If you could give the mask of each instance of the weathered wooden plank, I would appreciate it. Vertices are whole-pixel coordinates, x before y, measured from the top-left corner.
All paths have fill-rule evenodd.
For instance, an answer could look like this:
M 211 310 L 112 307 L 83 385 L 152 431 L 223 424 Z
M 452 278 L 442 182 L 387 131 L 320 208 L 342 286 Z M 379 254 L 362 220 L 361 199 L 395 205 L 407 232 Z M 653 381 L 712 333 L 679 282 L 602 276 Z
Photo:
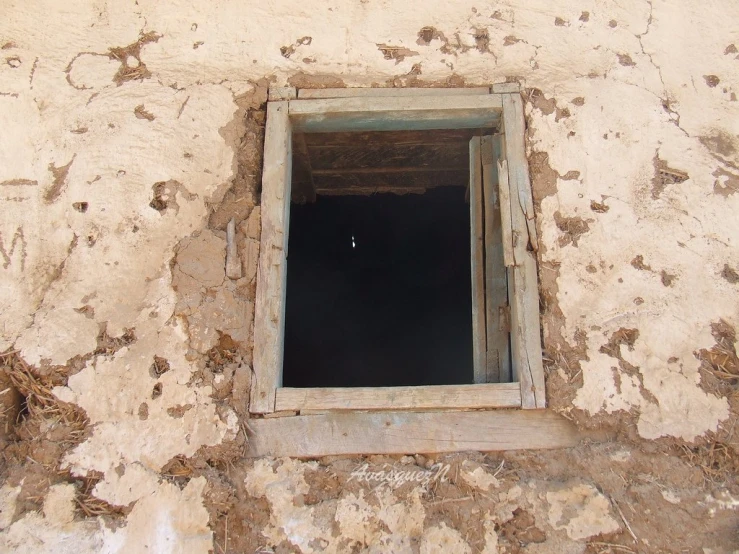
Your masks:
M 508 450 L 562 448 L 575 446 L 579 440 L 579 435 L 574 425 L 561 416 L 547 410 L 493 410 L 465 412 L 394 412 L 342 413 L 250 420 L 249 448 L 247 455 L 253 457 L 266 456 L 315 457 L 331 455 L 440 453 L 463 451 L 504 451 Z
M 520 388 L 517 383 L 495 384 L 426 386 L 342 388 L 281 388 L 277 390 L 275 408 L 277 410 L 375 410 L 428 409 L 450 409 L 509 408 L 520 407 L 521 401 Z
M 396 97 L 376 98 L 346 98 L 303 100 L 290 101 L 290 115 L 296 129 L 307 132 L 372 131 L 413 130 L 456 128 L 491 128 L 499 124 L 502 105 L 500 95 L 493 95 Z
M 506 323 L 502 317 L 508 302 L 506 270 L 503 261 L 503 249 L 501 231 L 501 216 L 496 184 L 498 179 L 493 144 L 498 139 L 491 136 L 484 136 L 481 140 L 481 149 L 483 184 L 485 239 L 484 243 L 485 253 L 486 344 L 486 381 L 490 383 L 507 382 L 509 373 L 509 335 Z
M 508 298 L 508 282 L 507 269 L 505 265 L 505 254 L 502 215 L 502 202 L 499 193 L 500 189 L 498 185 L 494 183 L 493 190 L 497 197 L 498 218 L 497 240 L 499 240 L 502 252 L 498 260 L 503 262 L 503 267 L 499 268 L 500 273 L 499 277 L 505 284 L 505 295 L 503 299 L 504 304 L 498 307 L 497 314 L 498 328 L 506 332 L 505 347 L 502 351 L 500 366 L 500 382 L 515 382 L 512 377 L 512 370 L 510 336 L 510 302 Z M 493 161 L 496 183 L 501 180 L 497 162 L 505 157 L 505 138 L 503 134 L 496 134 L 493 138 Z M 507 173 L 503 176 L 507 179 Z
M 501 217 L 501 223 L 504 266 L 509 267 L 514 266 L 514 261 L 512 237 L 510 201 L 509 176 L 508 165 L 507 160 L 503 159 L 497 161 L 499 181 L 499 190 Z
M 535 222 L 535 213 L 530 182 L 528 163 L 524 163 L 511 168 L 516 172 L 519 183 L 527 183 L 527 187 L 518 187 L 518 200 L 525 215 L 529 243 L 534 251 L 538 251 L 538 240 Z M 524 161 L 527 161 L 525 151 L 525 120 L 522 100 L 519 94 L 502 95 L 510 123 L 516 127 L 515 135 L 508 138 L 515 142 L 514 148 L 523 156 Z
M 523 106 L 519 95 L 503 95 L 506 142 L 506 156 L 509 167 L 509 179 L 514 265 L 509 272 L 509 287 L 513 292 L 511 308 L 511 338 L 514 367 L 521 384 L 522 408 L 543 408 L 546 404 L 543 366 L 541 354 L 538 283 L 535 254 L 527 248 L 530 236 L 530 229 L 533 224 L 533 203 L 528 217 L 525 198 L 531 194 L 527 159 L 525 154 Z
M 291 186 L 291 162 L 292 134 L 288 111 L 288 102 L 272 102 L 268 104 L 264 149 L 264 163 L 262 175 L 261 214 L 261 237 L 256 289 L 253 358 L 255 377 L 252 383 L 249 409 L 253 413 L 268 413 L 274 411 L 274 392 L 281 384 L 284 332 L 284 312 L 285 306 L 288 228 Z
M 469 178 L 471 261 L 472 315 L 473 353 L 474 383 L 486 383 L 486 334 L 485 311 L 484 252 L 484 230 L 482 184 L 481 137 L 475 137 L 470 140 L 469 159 L 470 163 Z
M 396 97 L 419 96 L 451 96 L 490 94 L 490 87 L 470 87 L 468 88 L 338 88 L 316 89 L 300 89 L 298 92 L 298 99 L 319 99 L 353 97 Z

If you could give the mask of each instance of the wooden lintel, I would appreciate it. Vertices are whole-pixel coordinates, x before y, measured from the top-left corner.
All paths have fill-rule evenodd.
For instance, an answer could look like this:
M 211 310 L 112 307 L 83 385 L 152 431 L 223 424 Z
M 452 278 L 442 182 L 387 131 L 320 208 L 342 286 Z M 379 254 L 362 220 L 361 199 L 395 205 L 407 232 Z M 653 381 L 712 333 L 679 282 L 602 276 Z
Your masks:
M 580 438 L 575 426 L 563 417 L 548 410 L 492 410 L 487 411 L 453 412 L 401 412 L 337 413 L 266 419 L 251 419 L 247 455 L 253 457 L 265 456 L 310 458 L 331 455 L 441 453 L 464 451 L 505 451 L 509 450 L 561 448 L 575 446 Z
M 300 89 L 298 92 L 298 99 L 318 99 L 352 97 L 393 97 L 416 96 L 451 96 L 490 94 L 490 87 L 470 87 L 468 88 L 338 88 L 316 89 Z
M 375 131 L 481 128 L 490 128 L 499 124 L 502 104 L 500 95 L 485 95 L 351 98 L 298 100 L 290 101 L 290 116 L 296 129 L 306 132 Z

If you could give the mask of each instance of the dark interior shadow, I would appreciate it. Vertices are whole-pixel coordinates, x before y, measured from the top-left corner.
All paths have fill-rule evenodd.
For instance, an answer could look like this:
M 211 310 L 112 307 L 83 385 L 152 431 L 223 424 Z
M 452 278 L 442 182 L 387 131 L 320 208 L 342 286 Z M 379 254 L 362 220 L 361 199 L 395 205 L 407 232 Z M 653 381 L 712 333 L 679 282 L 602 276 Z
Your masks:
M 291 205 L 288 259 L 285 346 L 283 386 L 293 387 L 434 385 L 473 383 L 472 361 L 469 211 L 463 187 L 439 187 L 422 195 L 320 196 L 314 204 Z

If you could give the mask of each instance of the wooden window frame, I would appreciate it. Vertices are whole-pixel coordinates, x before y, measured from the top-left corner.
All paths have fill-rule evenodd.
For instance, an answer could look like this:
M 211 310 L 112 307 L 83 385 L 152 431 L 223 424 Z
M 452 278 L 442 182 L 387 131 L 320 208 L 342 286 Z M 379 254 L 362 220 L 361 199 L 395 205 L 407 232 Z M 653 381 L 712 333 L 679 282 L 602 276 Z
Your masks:
M 270 89 L 266 125 L 261 205 L 262 224 L 255 307 L 253 376 L 249 412 L 266 417 L 364 411 L 475 410 L 509 408 L 538 409 L 546 407 L 538 304 L 539 300 L 536 257 L 537 244 L 531 188 L 524 142 L 524 111 L 517 84 L 461 89 L 348 89 L 296 90 L 292 88 Z M 492 156 L 481 155 L 480 175 L 471 175 L 470 202 L 480 217 L 471 221 L 471 238 L 480 237 L 473 256 L 473 333 L 476 384 L 402 387 L 348 388 L 282 388 L 288 233 L 290 205 L 293 131 L 308 132 L 373 131 L 480 128 L 498 128 L 500 135 L 489 144 L 478 138 L 478 148 L 492 148 Z M 482 203 L 483 190 L 487 198 L 499 197 L 500 228 L 510 310 L 504 312 L 485 299 L 484 249 L 496 229 L 480 224 L 485 219 L 491 223 L 492 202 Z M 509 322 L 512 382 L 485 383 L 490 362 L 486 345 L 487 326 L 494 322 Z

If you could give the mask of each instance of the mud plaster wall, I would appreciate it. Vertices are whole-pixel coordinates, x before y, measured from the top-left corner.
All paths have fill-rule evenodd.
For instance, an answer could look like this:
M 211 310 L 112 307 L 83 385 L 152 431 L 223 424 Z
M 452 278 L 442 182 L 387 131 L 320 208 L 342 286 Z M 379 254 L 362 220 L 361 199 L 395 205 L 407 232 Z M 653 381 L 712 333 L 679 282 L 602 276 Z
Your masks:
M 589 452 L 607 472 L 653 439 L 732 445 L 736 395 L 723 374 L 737 371 L 734 330 L 738 325 L 739 136 L 737 4 L 733 3 L 601 2 L 454 2 L 264 3 L 220 2 L 218 6 L 139 1 L 135 2 L 3 3 L 0 27 L 0 346 L 50 379 L 56 399 L 83 409 L 88 421 L 83 435 L 58 457 L 70 477 L 95 478 L 89 495 L 123 511 L 114 524 L 74 513 L 76 485 L 64 480 L 45 488 L 35 511 L 22 509 L 24 466 L 11 473 L 3 491 L 2 542 L 19 550 L 27 529 L 37 530 L 31 552 L 62 542 L 77 551 L 139 551 L 147 547 L 193 552 L 224 548 L 223 519 L 239 497 L 253 500 L 233 521 L 253 516 L 249 540 L 291 549 L 336 551 L 382 539 L 395 549 L 474 551 L 538 543 L 539 536 L 511 539 L 504 526 L 532 516 L 548 547 L 581 551 L 588 538 L 614 533 L 631 541 L 616 506 L 599 490 L 603 476 L 583 470 L 578 482 L 554 468 L 523 478 L 535 459 L 523 457 L 514 480 L 465 484 L 481 494 L 496 489 L 489 512 L 476 495 L 485 525 L 466 535 L 411 491 L 399 500 L 391 494 L 369 502 L 346 482 L 347 468 L 328 464 L 339 476 L 333 496 L 299 508 L 314 473 L 326 467 L 287 460 L 242 463 L 228 477 L 194 459 L 213 459 L 244 440 L 243 416 L 250 375 L 254 277 L 259 228 L 257 189 L 266 84 L 305 86 L 459 86 L 518 80 L 527 90 L 528 143 L 541 238 L 540 275 L 550 405 L 585 427 L 607 427 L 631 445 Z M 235 216 L 244 277 L 231 281 L 224 273 L 225 224 Z M 736 500 L 706 500 L 687 476 L 685 498 L 703 498 L 701 517 L 732 509 Z M 455 459 L 461 476 L 494 468 L 474 459 Z M 214 509 L 218 490 L 229 490 L 227 508 Z M 681 503 L 674 494 L 660 510 Z M 392 512 L 398 500 L 406 516 Z

